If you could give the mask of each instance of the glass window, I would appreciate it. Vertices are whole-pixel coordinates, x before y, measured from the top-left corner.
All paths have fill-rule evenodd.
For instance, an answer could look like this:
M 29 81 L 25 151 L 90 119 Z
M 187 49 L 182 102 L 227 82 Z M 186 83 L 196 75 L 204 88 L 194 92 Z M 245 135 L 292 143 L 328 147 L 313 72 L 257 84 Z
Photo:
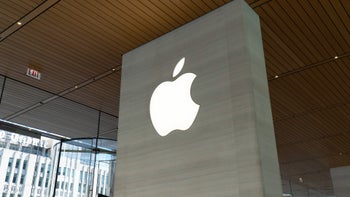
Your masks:
M 33 146 L 32 148 L 32 152 L 31 150 L 32 154 L 37 154 L 38 150 L 38 147 L 37 146 Z
M 48 187 L 49 181 L 49 177 L 46 177 L 45 186 L 46 187 Z
M 23 174 L 21 175 L 20 184 L 24 184 L 25 176 L 25 174 Z
M 26 159 L 23 163 L 23 165 L 22 169 L 24 170 L 28 169 L 27 168 L 28 161 Z
M 17 159 L 16 163 L 15 168 L 18 169 L 20 164 L 20 159 Z
M 88 174 L 86 171 L 84 174 L 84 182 L 87 182 Z
M 43 152 L 43 148 L 42 147 L 38 147 L 38 153 L 36 154 L 43 156 L 44 155 Z
M 80 182 L 82 182 L 83 178 L 83 173 L 84 172 L 80 171 Z
M 38 186 L 41 187 L 42 186 L 43 178 L 44 177 L 40 177 L 38 182 Z
M 49 149 L 45 149 L 45 155 L 46 157 L 50 157 L 51 155 L 50 154 L 50 150 Z
M 27 147 L 25 146 L 23 147 L 22 148 L 22 152 L 27 153 L 31 153 L 31 147 Z
M 32 185 L 35 185 L 35 183 L 37 176 L 37 172 L 39 164 L 38 162 L 35 163 L 34 176 L 32 181 Z
M 16 183 L 17 179 L 17 173 L 15 173 L 12 180 L 12 183 Z
M 13 158 L 11 158 L 13 157 L 9 158 L 8 167 L 10 168 L 11 167 L 13 162 Z
M 15 144 L 10 144 L 10 149 L 13 150 L 17 150 L 15 151 L 19 150 L 19 145 Z
M 0 140 L 0 148 L 5 148 L 6 146 L 6 142 L 1 142 Z
M 42 163 L 41 166 L 40 172 L 43 173 L 45 168 L 45 163 Z
M 5 182 L 9 182 L 10 177 L 10 173 L 9 170 L 6 174 Z
M 51 164 L 48 164 L 47 170 L 47 174 L 49 174 L 51 170 Z

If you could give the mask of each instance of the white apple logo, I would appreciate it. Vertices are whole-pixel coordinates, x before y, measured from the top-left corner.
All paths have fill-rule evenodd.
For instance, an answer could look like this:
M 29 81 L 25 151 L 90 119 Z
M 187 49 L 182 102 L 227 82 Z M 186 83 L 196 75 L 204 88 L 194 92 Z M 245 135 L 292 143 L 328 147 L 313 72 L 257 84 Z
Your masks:
M 150 116 L 154 127 L 160 136 L 166 136 L 171 132 L 175 130 L 187 130 L 191 126 L 195 119 L 197 115 L 200 106 L 193 101 L 191 97 L 190 91 L 192 83 L 196 76 L 195 74 L 191 73 L 185 73 L 172 82 L 168 81 L 164 82 L 157 86 L 153 93 L 151 97 L 150 104 Z M 185 58 L 182 58 L 177 64 L 174 69 L 173 73 L 173 77 L 176 77 L 182 69 L 185 62 Z

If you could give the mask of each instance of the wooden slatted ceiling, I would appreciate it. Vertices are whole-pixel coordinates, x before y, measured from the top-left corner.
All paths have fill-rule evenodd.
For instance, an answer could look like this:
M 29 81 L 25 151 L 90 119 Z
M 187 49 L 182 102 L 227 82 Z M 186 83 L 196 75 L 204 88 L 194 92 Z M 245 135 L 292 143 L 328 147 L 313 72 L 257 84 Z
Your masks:
M 272 107 L 277 110 L 273 118 L 277 121 L 286 117 L 293 117 L 309 113 L 310 111 L 321 110 L 334 106 L 350 104 L 348 99 L 350 95 L 349 85 L 350 79 L 350 70 L 346 62 L 350 63 L 349 59 L 343 59 L 315 68 L 309 69 L 289 77 L 286 77 L 280 80 L 278 79 L 270 82 L 270 93 L 272 102 L 275 102 L 279 108 Z
M 304 185 L 310 188 L 332 188 L 331 179 L 329 173 L 329 168 L 350 164 L 349 123 L 349 117 L 350 103 L 349 99 L 350 89 L 349 56 L 324 63 L 325 60 L 331 60 L 334 56 L 350 53 L 349 29 L 350 19 L 348 14 L 349 1 L 293 1 L 279 0 L 265 3 L 255 9 L 261 18 L 264 47 L 268 75 L 271 80 L 269 84 L 273 114 L 280 164 L 283 177 L 290 179 L 297 183 L 299 177 L 304 177 Z M 283 75 L 283 73 L 293 73 L 282 78 L 272 79 L 277 75 Z
M 318 1 L 290 1 L 282 0 L 280 1 L 272 1 L 257 8 L 254 10 L 260 15 L 263 25 L 263 33 L 265 29 L 264 26 L 267 26 L 293 51 L 302 62 L 306 65 L 321 61 L 327 58 L 342 54 L 349 51 L 349 47 L 350 39 L 346 39 L 349 35 L 349 29 L 345 28 L 341 31 L 335 27 L 334 23 L 338 24 L 337 26 L 342 26 L 342 24 L 350 23 L 350 18 L 339 17 L 338 15 L 333 17 L 335 21 L 334 22 L 324 13 L 334 12 L 333 7 L 322 7 Z M 274 58 L 278 60 L 282 57 L 282 64 L 276 62 L 275 64 L 279 68 L 285 68 L 285 70 L 281 70 L 282 73 L 291 70 L 286 66 L 297 66 L 290 63 L 284 63 L 283 59 L 288 55 Z M 271 55 L 275 54 L 278 55 L 279 53 L 275 51 Z M 329 1 L 320 1 L 324 3 Z
M 1 0 L 0 3 L 0 32 L 4 31 L 5 29 L 16 22 L 23 16 L 33 9 L 43 1 L 43 0 L 22 1 L 12 0 Z
M 119 70 L 118 72 L 93 83 L 90 85 L 84 87 L 72 92 L 64 97 L 74 100 L 86 100 L 85 105 L 92 106 L 97 104 L 102 107 L 96 110 L 100 110 L 109 114 L 115 115 L 115 113 L 119 111 L 119 98 L 120 82 L 121 76 Z M 90 94 L 93 92 L 95 94 Z
M 63 0 L 1 43 L 0 59 L 1 63 L 1 73 L 55 93 L 60 92 L 81 82 L 114 67 L 120 66 L 122 54 L 190 21 L 223 4 L 228 1 L 202 1 L 198 5 L 190 1 L 87 1 L 83 3 L 79 1 L 67 1 Z M 44 83 L 23 77 L 28 64 L 39 65 Z M 97 109 L 109 109 L 108 112 L 117 109 L 116 105 L 112 107 L 106 107 L 101 104 L 106 102 L 101 100 L 102 96 L 95 96 L 92 102 L 81 97 L 73 96 L 81 102 L 88 104 Z M 101 95 L 89 91 L 88 95 Z M 20 53 L 22 58 L 17 58 Z M 112 112 L 117 115 L 117 110 Z M 171 13 L 177 13 L 172 17 Z

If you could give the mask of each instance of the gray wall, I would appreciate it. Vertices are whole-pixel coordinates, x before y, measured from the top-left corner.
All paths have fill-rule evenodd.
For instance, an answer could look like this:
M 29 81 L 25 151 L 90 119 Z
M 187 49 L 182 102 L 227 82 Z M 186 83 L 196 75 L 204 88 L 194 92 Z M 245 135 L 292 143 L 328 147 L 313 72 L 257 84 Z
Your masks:
M 341 167 L 333 168 L 330 170 L 332 179 L 333 186 L 335 194 L 336 197 L 348 197 L 350 193 L 350 166 L 343 166 Z
M 244 1 L 236 0 L 218 9 L 161 37 L 124 55 L 123 60 L 118 139 L 118 155 L 114 196 L 123 197 L 144 197 L 178 196 L 200 197 L 209 196 L 260 197 L 278 197 L 282 196 L 278 162 L 277 157 L 268 90 L 259 21 L 258 17 Z M 158 135 L 152 125 L 149 113 L 149 102 L 153 91 L 162 81 L 173 81 L 172 74 L 175 65 L 182 57 L 186 57 L 185 65 L 180 74 L 191 72 L 197 75 L 191 90 L 192 98 L 200 107 L 198 114 L 192 126 L 186 131 L 173 132 L 164 138 Z

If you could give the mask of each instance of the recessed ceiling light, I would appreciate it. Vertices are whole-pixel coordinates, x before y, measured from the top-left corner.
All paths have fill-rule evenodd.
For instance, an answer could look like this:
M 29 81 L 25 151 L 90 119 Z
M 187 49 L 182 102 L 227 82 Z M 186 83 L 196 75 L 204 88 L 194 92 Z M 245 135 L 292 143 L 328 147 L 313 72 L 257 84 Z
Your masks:
M 344 154 L 341 152 L 339 152 L 339 155 L 342 156 Z
M 278 78 L 280 76 L 276 75 L 275 74 L 274 78 Z
M 303 178 L 301 176 L 299 179 L 299 182 L 303 183 Z
M 22 22 L 18 21 L 17 24 L 18 25 L 22 25 Z
M 117 69 L 113 68 L 112 71 L 115 71 Z
M 335 56 L 334 59 L 338 59 L 338 56 Z
M 77 84 L 75 87 L 76 88 L 78 88 Z

